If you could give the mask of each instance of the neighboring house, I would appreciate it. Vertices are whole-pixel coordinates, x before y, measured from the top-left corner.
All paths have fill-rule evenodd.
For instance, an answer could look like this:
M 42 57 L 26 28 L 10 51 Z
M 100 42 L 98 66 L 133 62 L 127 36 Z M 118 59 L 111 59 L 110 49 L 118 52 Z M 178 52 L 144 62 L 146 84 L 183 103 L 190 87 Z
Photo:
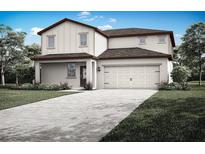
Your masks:
M 92 83 L 94 88 L 94 89 L 111 88 L 145 88 L 156 89 L 161 82 L 171 82 L 170 73 L 172 69 L 172 60 L 173 48 L 175 45 L 174 39 L 172 31 L 157 30 L 149 29 L 133 28 L 117 29 L 102 31 L 95 27 L 71 20 L 66 18 L 44 29 L 38 33 L 41 37 L 42 47 L 42 55 L 31 58 L 35 61 L 35 80 L 42 83 L 53 84 L 67 83 L 74 88 L 78 88 L 83 87 L 86 83 Z

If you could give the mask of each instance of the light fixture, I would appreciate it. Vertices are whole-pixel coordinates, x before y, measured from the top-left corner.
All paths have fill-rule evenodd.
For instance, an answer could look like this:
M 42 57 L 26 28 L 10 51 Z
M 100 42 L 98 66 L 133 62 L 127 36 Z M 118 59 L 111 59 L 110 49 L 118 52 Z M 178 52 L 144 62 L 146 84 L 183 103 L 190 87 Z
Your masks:
M 97 67 L 97 71 L 100 72 L 100 67 Z

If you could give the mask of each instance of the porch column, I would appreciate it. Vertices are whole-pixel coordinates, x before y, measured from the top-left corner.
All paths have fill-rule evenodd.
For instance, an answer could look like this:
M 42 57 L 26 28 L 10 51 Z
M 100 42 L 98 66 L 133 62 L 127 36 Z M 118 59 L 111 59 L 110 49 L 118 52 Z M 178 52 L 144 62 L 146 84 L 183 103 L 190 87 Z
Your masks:
M 40 63 L 36 61 L 35 62 L 34 66 L 35 64 L 35 83 L 40 83 Z
M 92 83 L 92 60 L 90 59 L 91 60 L 87 60 L 86 63 L 86 83 Z
M 95 60 L 93 60 L 92 64 L 93 62 L 93 89 L 96 89 L 97 87 L 97 64 Z

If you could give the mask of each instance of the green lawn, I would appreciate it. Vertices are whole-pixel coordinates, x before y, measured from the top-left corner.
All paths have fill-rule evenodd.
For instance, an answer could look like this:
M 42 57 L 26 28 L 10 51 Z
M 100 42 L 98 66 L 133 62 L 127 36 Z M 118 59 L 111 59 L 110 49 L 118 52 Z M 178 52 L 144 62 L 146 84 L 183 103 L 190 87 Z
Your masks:
M 117 126 L 109 133 L 104 137 L 103 137 L 101 141 L 164 141 L 205 141 L 205 85 L 199 87 L 193 82 L 190 84 L 192 88 L 190 91 L 160 91 L 154 95 L 142 104 Z
M 35 90 L 16 90 L 0 89 L 0 110 L 1 110 L 13 107 L 18 106 L 35 102 L 42 100 L 43 100 L 56 97 L 65 95 L 72 94 L 71 92 L 63 92 L 49 91 L 45 91 L 39 90 L 41 91 Z

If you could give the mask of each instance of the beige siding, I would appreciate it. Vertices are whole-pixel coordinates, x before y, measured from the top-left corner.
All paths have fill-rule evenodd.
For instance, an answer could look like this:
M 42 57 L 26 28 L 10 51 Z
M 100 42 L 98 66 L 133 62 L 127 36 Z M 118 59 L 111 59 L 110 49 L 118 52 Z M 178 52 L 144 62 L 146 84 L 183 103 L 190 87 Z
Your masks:
M 162 44 L 160 44 L 158 43 L 159 37 L 158 35 L 153 35 L 149 36 L 146 36 L 146 44 L 142 45 L 139 42 L 139 36 L 129 37 L 109 38 L 109 44 L 108 48 L 124 48 L 137 47 L 151 50 L 156 51 L 163 53 L 167 53 L 168 54 L 172 47 L 169 46 L 170 42 L 169 35 L 165 35 L 166 43 Z
M 67 78 L 67 63 L 42 63 L 41 66 L 41 82 L 44 83 L 49 84 L 53 84 L 68 83 L 68 85 L 73 87 L 74 88 L 79 88 L 80 86 L 80 66 L 82 66 L 86 64 L 84 63 L 77 63 L 76 70 L 76 78 L 71 79 Z
M 168 37 L 168 53 L 172 55 L 173 55 L 173 49 L 170 37 Z
M 104 68 L 107 66 L 153 66 L 151 65 L 156 66 L 158 65 L 160 69 L 160 82 L 163 82 L 168 81 L 169 72 L 168 71 L 168 64 L 167 66 L 168 60 L 165 58 L 157 58 L 153 59 L 133 59 L 109 60 L 99 60 L 98 63 L 98 67 L 100 67 L 100 70 L 97 75 L 98 87 L 98 89 L 100 89 L 104 88 Z
M 107 38 L 103 36 L 97 32 L 95 32 L 95 56 L 98 56 L 107 49 Z
M 48 54 L 70 53 L 76 53 L 85 52 L 90 54 L 94 54 L 94 31 L 93 29 L 70 22 L 65 22 L 43 33 L 41 37 L 42 37 L 42 53 L 43 55 Z M 88 46 L 86 47 L 80 47 L 80 38 L 79 33 L 81 33 L 84 32 L 88 33 Z M 48 49 L 47 46 L 47 36 L 50 35 L 55 35 L 55 48 L 53 49 Z

